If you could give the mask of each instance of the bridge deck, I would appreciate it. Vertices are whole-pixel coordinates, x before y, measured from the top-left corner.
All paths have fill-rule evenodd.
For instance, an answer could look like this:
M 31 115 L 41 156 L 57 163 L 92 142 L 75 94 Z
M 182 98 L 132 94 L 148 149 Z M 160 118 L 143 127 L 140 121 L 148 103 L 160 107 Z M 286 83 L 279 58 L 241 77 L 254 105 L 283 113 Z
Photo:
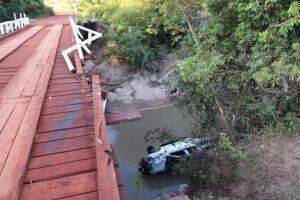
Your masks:
M 99 114 L 96 109 L 101 100 L 93 98 L 92 88 L 78 74 L 70 73 L 61 55 L 61 51 L 72 45 L 71 29 L 68 23 L 68 15 L 60 15 L 37 21 L 30 27 L 6 39 L 0 41 L 0 49 L 6 49 L 0 53 L 0 166 L 0 199 L 80 199 L 105 199 L 113 191 L 118 191 L 118 196 L 111 196 L 111 199 L 127 199 L 119 175 L 116 161 L 112 167 L 107 167 L 108 163 L 103 163 L 108 157 L 101 148 L 96 155 L 95 144 L 95 134 L 100 131 L 100 136 L 106 130 L 97 130 L 98 122 L 104 121 L 103 111 Z M 105 181 L 106 176 L 114 177 L 115 181 Z M 95 122 L 95 115 L 98 120 L 100 114 L 102 120 Z M 105 192 L 100 188 L 109 188 Z M 116 181 L 116 185 L 108 185 Z

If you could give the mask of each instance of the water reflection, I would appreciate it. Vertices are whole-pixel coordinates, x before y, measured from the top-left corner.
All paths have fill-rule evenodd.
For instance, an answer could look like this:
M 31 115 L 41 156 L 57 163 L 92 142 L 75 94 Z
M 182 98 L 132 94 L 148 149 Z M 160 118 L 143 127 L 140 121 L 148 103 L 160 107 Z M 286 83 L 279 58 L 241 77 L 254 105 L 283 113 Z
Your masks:
M 142 114 L 142 119 L 138 121 L 107 127 L 108 133 L 112 144 L 116 152 L 119 163 L 121 176 L 130 199 L 134 199 L 134 192 L 136 191 L 135 180 L 141 179 L 142 183 L 141 192 L 141 200 L 154 199 L 160 195 L 174 191 L 180 184 L 186 183 L 186 178 L 170 174 L 164 174 L 152 176 L 142 176 L 138 170 L 138 165 L 140 158 L 146 154 L 146 147 L 150 144 L 146 144 L 144 138 L 147 132 L 159 127 L 161 128 L 166 127 L 174 133 L 178 135 L 188 135 L 192 131 L 191 120 L 190 118 L 183 114 L 184 112 L 176 107 L 168 107 L 143 111 Z M 159 144 L 155 144 L 157 148 Z

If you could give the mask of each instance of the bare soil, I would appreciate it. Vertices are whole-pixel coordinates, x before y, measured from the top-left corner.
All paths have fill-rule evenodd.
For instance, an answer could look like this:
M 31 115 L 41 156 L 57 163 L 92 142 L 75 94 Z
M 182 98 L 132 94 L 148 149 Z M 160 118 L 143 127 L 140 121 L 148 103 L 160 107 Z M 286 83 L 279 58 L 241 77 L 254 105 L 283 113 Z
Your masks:
M 101 79 L 109 81 L 115 87 L 108 87 L 102 86 L 103 89 L 109 90 L 109 98 L 107 108 L 108 112 L 115 113 L 122 111 L 137 110 L 148 109 L 146 108 L 165 106 L 170 105 L 174 102 L 174 98 L 177 94 L 176 90 L 171 94 L 176 84 L 174 80 L 175 69 L 177 61 L 172 55 L 173 54 L 163 52 L 159 55 L 160 59 L 155 63 L 158 69 L 154 72 L 145 71 L 135 72 L 131 71 L 128 65 L 116 61 L 112 59 L 105 58 L 101 49 L 99 49 L 96 53 L 95 59 L 86 60 L 84 68 L 85 77 L 89 77 L 93 74 L 99 74 Z
M 289 137 L 284 135 L 272 136 L 265 138 L 259 138 L 259 141 L 256 141 L 252 147 L 251 151 L 255 152 L 252 158 L 249 159 L 247 164 L 243 169 L 243 177 L 248 177 L 238 185 L 233 186 L 232 194 L 234 199 L 296 199 L 300 199 L 300 134 Z

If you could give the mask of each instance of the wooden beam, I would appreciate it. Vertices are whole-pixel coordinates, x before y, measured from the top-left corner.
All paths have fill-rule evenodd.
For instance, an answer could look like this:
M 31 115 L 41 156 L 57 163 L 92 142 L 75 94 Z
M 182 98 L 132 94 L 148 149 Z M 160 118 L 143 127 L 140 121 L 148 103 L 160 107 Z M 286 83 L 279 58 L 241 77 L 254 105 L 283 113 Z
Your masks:
M 22 186 L 23 180 L 27 165 L 28 160 L 36 130 L 40 113 L 45 95 L 47 89 L 47 85 L 49 81 L 50 74 L 52 70 L 53 65 L 55 56 L 51 55 L 56 53 L 61 32 L 63 26 L 54 26 L 50 34 L 52 35 L 51 45 L 50 48 L 51 52 L 49 56 L 43 60 L 45 65 L 44 69 L 33 96 L 31 99 L 30 103 L 22 121 L 22 123 L 19 129 L 15 140 L 8 157 L 0 177 L 0 199 L 7 199 L 14 200 L 18 199 Z
M 103 110 L 102 105 L 102 101 L 100 89 L 100 81 L 98 75 L 94 75 L 92 78 L 93 100 L 94 123 L 95 141 L 96 152 L 97 164 L 98 188 L 99 194 L 99 200 L 118 200 L 120 199 L 116 177 L 114 169 L 113 158 L 112 154 L 113 154 L 108 136 L 106 132 L 106 124 Z
M 97 191 L 97 175 L 95 171 L 87 173 L 71 176 L 45 181 L 43 181 L 31 184 L 24 185 L 20 199 L 25 200 L 32 200 L 37 199 L 50 200 L 63 198 L 70 197 L 84 193 Z
M 0 48 L 0 61 L 10 54 L 16 49 L 33 36 L 43 28 L 43 26 L 37 26 L 30 28 L 21 34 L 17 36 L 16 36 L 7 42 L 1 45 Z
M 127 112 L 123 112 L 110 114 L 106 114 L 105 116 L 106 120 L 106 124 L 109 125 L 113 125 L 118 124 L 124 122 L 128 122 L 137 120 L 141 118 L 141 116 L 140 112 L 136 111 L 129 111 Z

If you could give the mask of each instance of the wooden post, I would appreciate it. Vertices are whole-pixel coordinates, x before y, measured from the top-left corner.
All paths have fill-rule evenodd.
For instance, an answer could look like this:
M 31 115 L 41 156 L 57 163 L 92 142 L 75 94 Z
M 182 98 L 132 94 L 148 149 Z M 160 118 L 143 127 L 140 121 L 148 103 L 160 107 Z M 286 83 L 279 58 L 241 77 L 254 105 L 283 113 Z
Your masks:
M 93 99 L 94 124 L 95 141 L 97 164 L 98 187 L 99 193 L 99 200 L 118 200 L 120 199 L 116 177 L 114 169 L 113 158 L 113 152 L 111 148 L 108 136 L 106 132 L 106 124 L 103 110 L 102 105 L 102 101 L 100 87 L 100 80 L 98 75 L 93 75 L 92 79 Z

